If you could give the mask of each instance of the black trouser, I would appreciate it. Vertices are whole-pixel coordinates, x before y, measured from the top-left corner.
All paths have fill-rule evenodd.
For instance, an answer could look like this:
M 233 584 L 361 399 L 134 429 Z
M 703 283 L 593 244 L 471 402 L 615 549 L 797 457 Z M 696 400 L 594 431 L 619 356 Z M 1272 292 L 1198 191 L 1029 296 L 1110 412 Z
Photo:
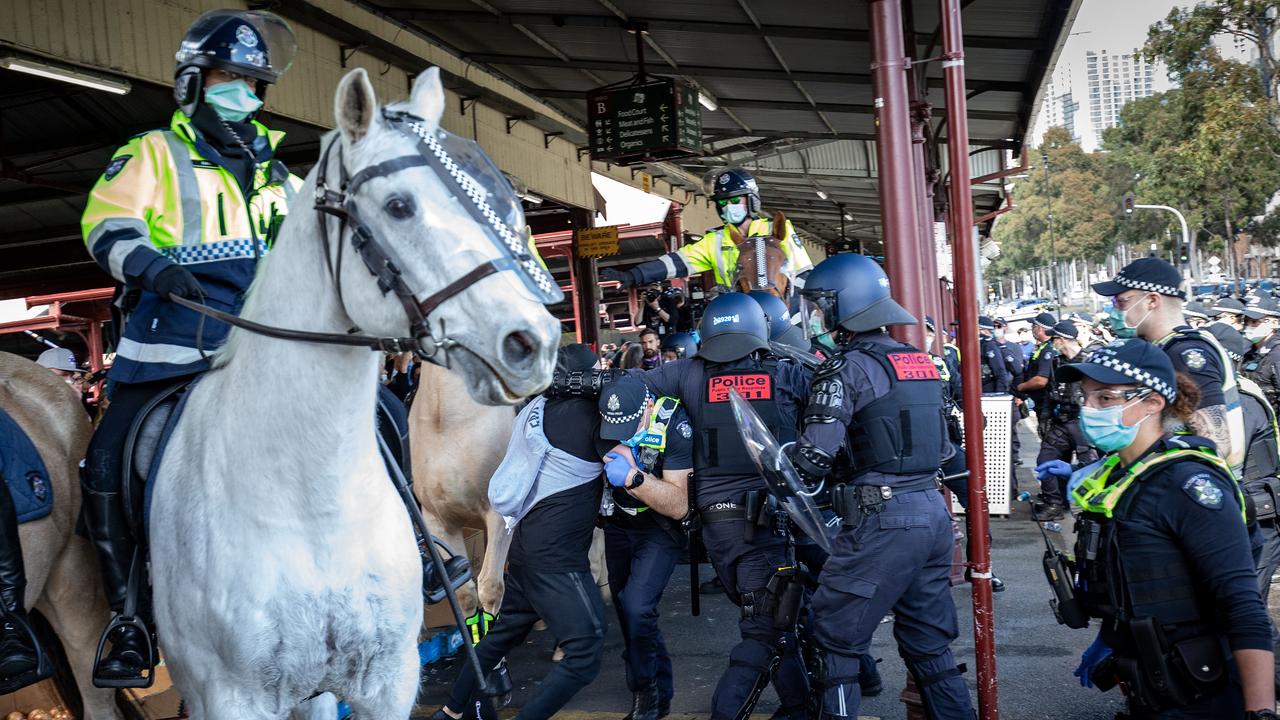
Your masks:
M 498 616 L 475 649 L 481 667 L 487 672 L 513 649 L 522 643 L 539 619 L 545 622 L 564 654 L 563 660 L 553 667 L 518 715 L 521 720 L 542 720 L 551 717 L 572 699 L 577 692 L 595 679 L 601 667 L 605 630 L 605 610 L 599 589 L 588 571 L 561 573 L 538 571 L 511 564 L 504 576 L 505 590 Z M 448 706 L 451 710 L 460 710 L 469 706 L 476 692 L 476 678 L 470 668 L 464 666 L 452 689 Z
M 1097 451 L 1086 442 L 1077 422 L 1051 419 L 1041 424 L 1042 440 L 1036 460 L 1037 465 L 1050 460 L 1062 460 L 1070 464 L 1077 465 L 1090 463 L 1098 459 Z M 1040 497 L 1044 503 L 1054 505 L 1065 505 L 1065 489 L 1069 478 L 1051 476 L 1041 483 Z
M 125 442 L 131 426 L 142 408 L 164 390 L 191 377 L 186 376 L 142 383 L 114 383 L 110 394 L 110 404 L 91 440 L 87 452 L 82 482 L 85 498 L 83 506 L 88 530 L 98 552 L 107 599 L 113 611 L 118 613 L 123 610 L 131 561 L 137 541 L 129 524 L 121 493 Z
M 4 477 L 0 475 L 0 603 L 6 611 L 24 611 L 24 597 L 26 582 L 22 550 L 18 530 L 18 521 L 14 502 Z

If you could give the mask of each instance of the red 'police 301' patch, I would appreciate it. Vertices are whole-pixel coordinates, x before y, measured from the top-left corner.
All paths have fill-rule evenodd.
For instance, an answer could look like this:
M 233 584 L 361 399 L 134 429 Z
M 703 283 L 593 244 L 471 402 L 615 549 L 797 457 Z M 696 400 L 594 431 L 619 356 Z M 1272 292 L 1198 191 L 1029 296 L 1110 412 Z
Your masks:
M 888 358 L 898 380 L 940 380 L 940 376 L 937 368 L 927 354 L 918 352 L 904 352 L 902 353 L 888 353 Z
M 772 379 L 768 373 L 743 373 L 712 376 L 708 379 L 707 396 L 708 402 L 717 403 L 729 401 L 729 389 L 735 389 L 746 400 L 769 400 L 772 396 Z

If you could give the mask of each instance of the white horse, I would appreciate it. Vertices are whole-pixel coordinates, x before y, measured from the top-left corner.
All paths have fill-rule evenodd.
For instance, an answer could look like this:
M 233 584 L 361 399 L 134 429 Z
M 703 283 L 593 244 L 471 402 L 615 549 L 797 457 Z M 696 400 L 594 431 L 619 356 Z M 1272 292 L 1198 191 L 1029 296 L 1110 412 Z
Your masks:
M 282 719 L 316 693 L 331 692 L 347 700 L 358 717 L 382 720 L 409 717 L 418 685 L 416 642 L 422 619 L 421 566 L 408 516 L 382 465 L 374 434 L 375 387 L 382 355 L 366 349 L 283 341 L 234 329 L 212 370 L 194 387 L 154 479 L 150 532 L 156 624 L 172 676 L 195 719 Z M 309 202 L 316 192 L 314 168 L 252 288 L 242 318 L 273 326 L 342 334 L 353 323 L 376 335 L 406 335 L 407 313 L 394 295 L 383 295 L 335 218 L 321 223 Z M 447 356 L 477 402 L 507 405 L 548 386 L 560 327 L 513 272 L 490 274 L 447 300 L 430 314 L 431 325 L 461 343 Z M 370 178 L 353 196 L 364 225 L 401 260 L 402 274 L 418 302 L 502 254 L 432 170 L 415 166 Z M 420 144 L 383 117 L 365 71 L 357 68 L 342 79 L 335 98 L 336 131 L 328 136 L 321 162 L 332 189 L 343 165 L 349 175 L 392 159 L 419 155 Z M 435 129 L 446 104 L 437 69 L 421 74 L 407 103 L 397 106 Z
M 16 355 L 0 352 L 0 406 L 28 435 L 43 459 L 55 500 L 51 515 L 19 526 L 27 583 L 25 605 L 40 611 L 50 623 L 63 645 L 81 696 L 86 720 L 121 720 L 111 690 L 93 688 L 91 678 L 98 636 L 111 615 L 103 594 L 97 561 L 89 542 L 73 533 L 81 502 L 78 466 L 87 446 L 92 429 L 77 395 L 66 383 L 45 368 Z

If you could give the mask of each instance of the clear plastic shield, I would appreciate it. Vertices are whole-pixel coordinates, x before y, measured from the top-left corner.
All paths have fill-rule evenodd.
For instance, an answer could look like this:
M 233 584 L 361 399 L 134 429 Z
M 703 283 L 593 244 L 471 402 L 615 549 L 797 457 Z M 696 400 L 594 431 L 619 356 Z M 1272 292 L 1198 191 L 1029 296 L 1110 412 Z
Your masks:
M 770 351 L 778 357 L 790 359 L 811 370 L 816 369 L 824 361 L 816 355 L 780 342 L 771 340 L 769 344 L 770 346 Z
M 749 455 L 762 474 L 771 493 L 799 529 L 826 552 L 831 553 L 830 539 L 824 529 L 824 519 L 796 470 L 768 428 L 751 406 L 736 390 L 731 389 L 729 395 L 735 418 Z

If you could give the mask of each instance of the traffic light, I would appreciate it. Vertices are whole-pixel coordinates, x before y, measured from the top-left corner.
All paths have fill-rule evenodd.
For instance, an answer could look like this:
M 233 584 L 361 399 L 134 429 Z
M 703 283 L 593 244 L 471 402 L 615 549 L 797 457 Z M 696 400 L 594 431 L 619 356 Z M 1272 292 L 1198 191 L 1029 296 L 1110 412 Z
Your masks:
M 1136 199 L 1132 193 L 1126 193 L 1122 199 L 1123 209 L 1126 214 L 1132 214 L 1135 208 Z
M 1180 243 L 1180 248 L 1179 259 L 1181 263 L 1188 263 L 1190 259 L 1190 248 L 1189 243 Z

